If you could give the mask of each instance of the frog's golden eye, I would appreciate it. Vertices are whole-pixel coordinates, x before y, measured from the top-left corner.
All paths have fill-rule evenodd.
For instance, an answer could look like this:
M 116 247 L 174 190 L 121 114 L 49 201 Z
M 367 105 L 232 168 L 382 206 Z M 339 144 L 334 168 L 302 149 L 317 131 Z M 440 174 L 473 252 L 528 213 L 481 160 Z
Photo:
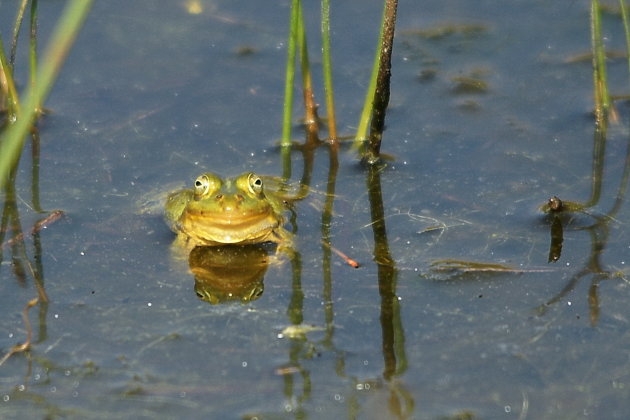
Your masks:
M 248 178 L 248 185 L 251 193 L 259 194 L 263 189 L 263 183 L 262 179 L 258 176 L 252 173 L 251 173 Z
M 195 181 L 194 185 L 195 189 L 195 193 L 198 195 L 202 195 L 206 194 L 210 186 L 210 180 L 207 175 L 200 175 Z
M 201 175 L 195 180 L 194 185 L 194 194 L 196 200 L 204 199 L 212 195 L 220 190 L 222 185 L 222 181 L 220 177 L 212 173 L 208 172 Z

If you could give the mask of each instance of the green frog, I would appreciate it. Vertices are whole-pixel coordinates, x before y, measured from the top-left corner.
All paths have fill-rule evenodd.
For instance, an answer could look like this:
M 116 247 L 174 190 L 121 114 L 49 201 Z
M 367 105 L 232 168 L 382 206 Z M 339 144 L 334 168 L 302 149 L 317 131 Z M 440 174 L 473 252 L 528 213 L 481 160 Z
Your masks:
M 265 189 L 263 178 L 250 171 L 236 177 L 224 179 L 213 173 L 204 173 L 195 180 L 193 188 L 179 190 L 168 195 L 165 206 L 165 219 L 170 228 L 190 246 L 217 246 L 231 244 L 241 245 L 273 242 L 278 244 L 278 249 L 292 249 L 292 234 L 281 226 L 286 222 L 283 214 L 287 207 L 287 202 L 274 192 Z

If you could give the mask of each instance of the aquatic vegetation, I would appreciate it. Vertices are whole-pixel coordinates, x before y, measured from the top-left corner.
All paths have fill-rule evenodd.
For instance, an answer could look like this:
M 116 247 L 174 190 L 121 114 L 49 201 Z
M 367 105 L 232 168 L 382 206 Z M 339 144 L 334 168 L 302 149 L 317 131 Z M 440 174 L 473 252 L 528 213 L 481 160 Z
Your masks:
M 598 0 L 591 0 L 591 37 L 593 56 L 593 78 L 595 98 L 595 110 L 596 124 L 600 126 L 604 125 L 609 116 L 610 108 L 611 104 L 607 81 L 606 62 L 606 56 L 602 33 L 601 20 L 601 8 Z
M 2 85 L 8 87 L 3 93 L 8 103 L 8 118 L 0 136 L 0 188 L 4 188 L 8 180 L 10 172 L 17 164 L 26 135 L 32 130 L 35 119 L 38 115 L 77 34 L 91 6 L 92 0 L 70 0 L 65 9 L 50 38 L 49 45 L 43 55 L 33 80 L 22 97 L 18 100 L 15 88 L 11 86 L 12 74 L 6 63 L 6 56 L 2 60 L 0 79 L 6 80 Z M 37 2 L 31 3 L 35 9 Z M 31 60 L 32 66 L 35 61 Z M 1 50 L 0 55 L 4 56 Z
M 377 163 L 381 159 L 380 150 L 386 110 L 389 102 L 389 92 L 391 69 L 391 58 L 396 20 L 397 0 L 385 0 L 380 34 L 371 77 L 359 123 L 354 139 L 354 147 L 362 151 L 362 158 L 369 163 Z M 300 58 L 305 112 L 304 122 L 312 144 L 318 143 L 318 125 L 317 108 L 313 98 L 312 80 L 304 25 L 304 17 L 300 0 L 293 0 L 291 8 L 289 40 L 288 39 L 283 119 L 283 126 L 281 144 L 285 149 L 292 145 L 291 134 L 293 95 L 293 84 L 295 76 L 295 65 L 298 50 Z M 339 138 L 337 133 L 332 74 L 330 28 L 330 6 L 328 0 L 323 0 L 321 11 L 322 60 L 324 89 L 326 105 L 328 133 L 327 142 L 335 149 Z M 367 130 L 371 123 L 369 137 Z
M 451 79 L 454 84 L 453 91 L 458 94 L 486 93 L 489 90 L 488 83 L 481 79 L 480 78 L 464 76 L 458 76 L 451 78 Z
M 18 36 L 28 1 L 24 0 L 19 7 L 14 27 L 10 57 L 8 60 L 0 37 L 0 106 L 5 115 L 1 125 L 0 138 L 0 188 L 5 194 L 0 238 L 3 238 L 7 225 L 11 225 L 15 236 L 2 243 L 2 247 L 9 246 L 14 254 L 21 257 L 15 259 L 24 276 L 31 275 L 38 291 L 38 297 L 30 300 L 25 307 L 23 314 L 27 337 L 24 343 L 13 346 L 0 362 L 2 364 L 13 354 L 30 350 L 32 332 L 28 316 L 28 310 L 35 305 L 45 303 L 48 299 L 43 284 L 41 261 L 41 248 L 35 244 L 36 255 L 32 264 L 24 248 L 24 235 L 21 230 L 16 204 L 15 173 L 26 137 L 30 132 L 33 140 L 32 207 L 35 211 L 42 212 L 39 202 L 39 137 L 35 126 L 37 118 L 41 115 L 44 102 L 91 6 L 92 0 L 69 0 L 49 40 L 49 45 L 39 61 L 37 51 L 37 0 L 31 0 L 30 39 L 30 52 L 29 56 L 30 82 L 25 92 L 19 97 L 13 77 L 14 71 Z M 39 231 L 63 217 L 63 211 L 55 210 L 34 224 L 30 232 L 37 244 Z M 27 265 L 28 271 L 20 265 Z

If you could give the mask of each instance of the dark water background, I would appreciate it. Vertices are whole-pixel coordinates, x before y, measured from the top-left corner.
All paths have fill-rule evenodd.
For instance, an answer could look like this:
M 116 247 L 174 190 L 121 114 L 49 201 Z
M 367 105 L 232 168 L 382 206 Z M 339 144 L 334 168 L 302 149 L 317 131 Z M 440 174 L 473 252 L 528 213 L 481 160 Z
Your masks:
M 354 270 L 333 254 L 329 273 L 322 266 L 321 223 L 329 157 L 324 147 L 315 153 L 311 195 L 296 205 L 300 268 L 287 263 L 267 269 L 262 297 L 248 304 L 210 305 L 196 297 L 193 276 L 169 254 L 173 237 L 159 216 L 138 212 L 143 198 L 176 183 L 189 183 L 204 170 L 231 176 L 249 170 L 278 176 L 283 171 L 276 141 L 280 138 L 289 2 L 202 1 L 202 14 L 190 14 L 185 1 L 109 1 L 96 3 L 48 101 L 51 112 L 39 125 L 42 140 L 40 193 L 43 210 L 63 209 L 66 216 L 40 233 L 43 276 L 50 304 L 32 308 L 33 350 L 27 355 L 15 355 L 0 367 L 0 418 L 198 418 L 525 419 L 624 418 L 630 410 L 628 283 L 625 265 L 630 245 L 627 203 L 607 218 L 619 191 L 628 143 L 628 103 L 617 101 L 619 122 L 609 127 L 600 201 L 588 213 L 565 218 L 562 255 L 556 263 L 548 263 L 551 221 L 536 210 L 552 195 L 583 202 L 591 195 L 594 134 L 591 61 L 572 60 L 590 50 L 589 5 L 586 1 L 401 1 L 394 52 L 392 93 L 382 151 L 396 157 L 380 174 L 389 247 L 395 263 L 393 297 L 383 293 L 372 257 L 373 240 L 365 170 L 349 148 L 342 148 L 331 227 L 332 244 L 363 265 Z M 332 5 L 333 65 L 339 132 L 353 135 L 368 81 L 382 5 L 377 1 L 354 0 Z M 37 293 L 32 276 L 15 274 L 16 261 L 26 262 L 5 245 L 0 270 L 0 348 L 3 354 L 26 336 L 21 310 Z M 42 216 L 31 209 L 30 151 L 27 147 L 15 185 L 28 257 L 35 258 L 30 228 Z M 444 259 L 503 264 L 513 272 L 442 273 L 431 270 L 431 263 Z M 318 100 L 322 104 L 317 4 L 305 4 Z M 628 92 L 627 62 L 610 59 L 610 82 L 614 95 Z M 623 50 L 624 35 L 618 16 L 606 13 L 604 23 L 609 49 Z M 63 2 L 40 2 L 42 45 Z M 15 5 L 1 2 L 0 22 L 6 43 Z M 281 337 L 284 328 L 299 322 L 316 328 L 304 336 Z M 302 171 L 301 154 L 293 153 L 295 180 Z M 458 84 L 464 76 L 483 82 L 470 89 Z M 17 80 L 26 83 L 24 56 Z

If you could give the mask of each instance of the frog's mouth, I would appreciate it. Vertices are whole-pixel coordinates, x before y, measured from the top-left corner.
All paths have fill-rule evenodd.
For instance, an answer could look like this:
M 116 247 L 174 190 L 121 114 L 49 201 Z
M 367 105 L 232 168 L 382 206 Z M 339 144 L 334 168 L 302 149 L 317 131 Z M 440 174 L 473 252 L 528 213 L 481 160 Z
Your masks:
M 207 211 L 188 211 L 187 217 L 193 223 L 204 226 L 220 226 L 227 229 L 240 229 L 263 222 L 266 220 L 276 220 L 273 216 L 267 213 L 228 212 L 221 212 L 219 213 Z
M 277 228 L 280 224 L 279 220 L 272 215 L 257 213 L 253 214 L 233 213 L 227 212 L 219 213 L 199 211 L 200 212 L 188 212 L 182 222 L 183 228 L 189 236 L 195 237 L 201 241 L 220 244 L 251 242 L 259 242 L 270 234 L 273 229 Z

